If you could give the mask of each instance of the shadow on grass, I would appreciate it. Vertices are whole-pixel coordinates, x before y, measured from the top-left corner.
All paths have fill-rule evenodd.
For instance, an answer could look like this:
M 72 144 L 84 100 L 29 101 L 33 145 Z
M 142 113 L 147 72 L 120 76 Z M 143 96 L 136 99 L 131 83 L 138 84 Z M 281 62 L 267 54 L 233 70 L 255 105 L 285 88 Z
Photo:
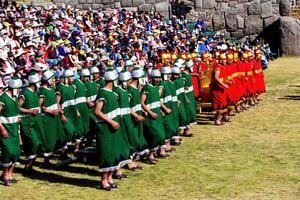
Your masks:
M 300 96 L 298 95 L 289 95 L 285 96 L 277 99 L 284 100 L 300 100 Z
M 82 178 L 75 178 L 62 176 L 54 173 L 44 172 L 37 171 L 33 174 L 31 175 L 27 177 L 27 178 L 45 181 L 52 183 L 60 183 L 77 186 L 82 187 L 87 187 L 91 188 L 92 187 L 96 187 L 99 183 L 99 181 Z M 23 170 L 24 169 L 18 168 L 17 169 L 16 167 L 15 172 L 18 173 L 22 174 Z
M 289 85 L 289 87 L 300 87 L 300 85 Z
M 214 114 L 211 112 L 203 112 L 198 114 L 197 115 L 197 124 L 204 125 L 206 125 L 213 124 L 214 118 Z

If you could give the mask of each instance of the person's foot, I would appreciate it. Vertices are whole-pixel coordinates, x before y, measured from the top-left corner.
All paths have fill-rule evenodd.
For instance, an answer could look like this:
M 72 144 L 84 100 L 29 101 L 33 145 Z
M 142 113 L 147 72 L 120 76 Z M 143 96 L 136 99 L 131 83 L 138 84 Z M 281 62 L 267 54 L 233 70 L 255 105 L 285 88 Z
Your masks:
M 97 185 L 96 188 L 99 189 L 107 191 L 112 191 L 113 189 L 110 184 L 106 185 L 103 185 L 101 182 L 98 187 Z
M 15 184 L 19 181 L 13 178 L 10 179 L 13 184 Z
M 221 120 L 215 120 L 215 125 L 218 126 L 224 125 L 224 121 L 223 123 Z
M 110 182 L 109 181 L 109 185 L 110 185 L 112 189 L 117 189 L 118 187 L 118 185 L 114 183 Z
M 123 174 L 113 174 L 112 178 L 113 176 L 113 179 L 124 180 L 122 179 L 126 179 L 129 177 L 127 175 Z
M 6 186 L 12 186 L 13 184 L 11 180 L 12 179 L 3 179 L 3 184 Z
M 224 116 L 223 119 L 224 122 L 231 122 L 232 120 L 230 116 Z
M 143 161 L 145 164 L 153 165 L 157 164 L 157 161 L 154 159 L 150 159 L 148 158 Z

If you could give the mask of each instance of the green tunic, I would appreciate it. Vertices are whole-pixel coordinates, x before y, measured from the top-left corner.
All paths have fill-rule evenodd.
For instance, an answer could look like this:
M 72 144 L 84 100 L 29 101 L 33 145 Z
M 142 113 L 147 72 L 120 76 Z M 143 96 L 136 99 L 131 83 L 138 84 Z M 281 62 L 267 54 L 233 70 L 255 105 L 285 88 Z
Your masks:
M 82 122 L 82 126 L 77 128 L 80 129 L 80 135 L 81 137 L 86 136 L 89 130 L 89 124 L 90 126 L 89 119 L 89 109 L 86 100 L 86 94 L 87 90 L 85 84 L 83 83 L 79 80 L 75 80 L 74 83 L 74 84 L 76 87 L 76 93 L 75 98 L 77 110 L 78 110 L 81 116 L 80 119 Z
M 165 134 L 163 120 L 161 113 L 160 99 L 159 92 L 159 86 L 154 86 L 148 83 L 143 87 L 142 92 L 142 94 L 146 94 L 147 95 L 145 103 L 148 108 L 151 109 L 152 112 L 156 113 L 158 117 L 155 119 L 151 118 L 151 116 L 147 115 L 145 120 L 144 123 L 144 135 L 148 145 L 148 148 L 153 150 L 159 147 L 160 146 L 164 145 L 165 141 Z
M 165 134 L 166 134 L 166 139 L 170 139 L 174 136 L 177 131 L 177 126 L 174 126 L 174 117 L 173 113 L 174 107 L 172 89 L 173 84 L 171 81 L 167 80 L 168 81 L 161 81 L 159 85 L 163 87 L 163 91 L 161 95 L 161 100 L 167 108 L 171 109 L 173 111 L 170 114 L 164 113 L 163 117 Z
M 0 137 L 1 159 L 1 166 L 5 167 L 9 167 L 15 163 L 19 160 L 21 151 L 20 147 L 19 134 L 19 125 L 18 121 L 19 115 L 20 113 L 18 104 L 16 100 L 11 97 L 6 93 L 3 93 L 0 97 L 0 102 L 3 106 L 2 110 L 0 113 L 0 120 L 2 124 L 6 130 L 8 134 L 7 138 Z
M 175 81 L 174 79 L 174 83 L 176 91 L 177 97 L 180 102 L 180 106 L 178 108 L 178 113 L 179 129 L 185 129 L 188 124 L 189 126 L 189 123 L 187 115 L 187 110 L 186 106 L 187 102 L 187 98 L 184 89 L 184 82 L 182 76 L 180 75 Z
M 57 147 L 61 146 L 65 140 L 64 136 L 64 131 L 62 123 L 60 118 L 59 115 L 54 115 L 56 116 L 47 113 L 43 113 L 42 116 L 45 129 L 45 137 L 46 141 L 44 145 L 45 147 L 45 151 L 50 153 L 55 151 Z M 44 105 L 42 106 L 45 106 L 47 110 L 58 110 L 58 106 L 56 101 L 56 97 L 55 90 L 51 88 L 43 87 L 42 86 L 39 90 L 39 94 L 40 98 L 42 97 L 44 101 Z
M 67 119 L 67 122 L 63 124 L 65 136 L 65 142 L 70 142 L 73 140 L 80 139 L 80 129 L 78 129 L 78 127 L 82 127 L 82 122 L 77 116 L 77 109 L 75 99 L 75 86 L 73 85 L 65 85 L 61 83 L 60 83 L 57 88 L 57 89 L 56 93 L 60 95 L 61 97 L 60 103 L 63 110 L 64 114 Z
M 86 87 L 87 90 L 86 91 L 87 100 L 95 103 L 98 91 L 98 87 L 96 83 L 92 81 L 89 80 L 84 83 Z M 96 126 L 96 124 L 95 120 L 96 120 L 94 112 L 95 111 L 95 107 L 91 107 L 93 108 L 89 108 L 89 117 L 90 127 L 89 134 L 90 134 L 94 135 Z
M 183 79 L 185 80 L 185 92 L 187 97 L 189 101 L 189 103 L 187 104 L 188 118 L 190 125 L 193 124 L 197 123 L 196 116 L 197 113 L 196 108 L 196 102 L 194 94 L 194 90 L 192 82 L 192 78 L 190 74 L 184 71 L 182 75 L 183 75 Z
M 98 87 L 98 89 L 100 89 L 104 87 L 105 85 L 105 79 L 103 77 L 99 77 L 101 78 L 97 81 L 96 82 L 96 83 Z
M 136 132 L 137 134 L 138 139 L 138 143 L 136 147 L 136 153 L 140 154 L 138 155 L 143 155 L 148 153 L 149 151 L 147 148 L 147 144 L 144 135 L 143 126 L 143 122 L 141 122 L 137 120 L 132 116 L 131 115 L 133 123 L 132 132 Z M 141 95 L 139 89 L 132 86 L 129 86 L 128 89 L 130 100 L 130 105 L 131 109 L 139 115 L 142 115 L 141 99 Z
M 99 164 L 100 172 L 114 171 L 119 168 L 128 163 L 129 154 L 128 141 L 124 133 L 124 129 L 122 125 L 120 108 L 118 100 L 118 95 L 111 90 L 105 88 L 101 88 L 95 101 L 103 101 L 103 106 L 101 111 L 107 116 L 115 121 L 120 124 L 120 128 L 116 130 L 111 127 L 108 123 L 98 118 L 97 119 L 97 126 L 98 130 L 96 133 L 96 139 Z
M 27 114 L 23 114 L 22 116 L 22 120 L 20 128 L 21 137 L 22 139 L 24 152 L 27 157 L 28 155 L 28 159 L 33 159 L 37 157 L 37 154 L 45 152 L 45 148 L 44 144 L 46 143 L 46 139 L 44 130 L 43 119 L 41 113 L 42 112 L 40 112 L 35 116 L 34 116 Z M 40 111 L 39 99 L 37 92 L 35 92 L 28 88 L 25 88 L 21 93 L 19 97 L 23 97 L 24 99 L 24 103 L 22 106 L 23 108 L 33 110 L 37 109 Z
M 175 131 L 173 135 L 172 136 L 173 139 L 177 137 L 178 138 L 179 134 L 178 136 L 179 128 L 179 114 L 178 99 L 176 91 L 175 83 L 171 81 L 169 82 L 171 82 L 170 86 L 170 90 L 172 97 L 173 108 L 172 112 L 173 116 L 173 124 Z
M 124 127 L 125 132 L 128 139 L 130 151 L 130 155 L 134 155 L 136 153 L 139 143 L 138 131 L 135 128 L 134 130 L 133 120 L 131 114 L 131 109 L 129 99 L 129 94 L 128 90 L 125 90 L 118 86 L 119 87 L 115 87 L 114 90 L 119 97 L 120 110 L 122 119 L 122 123 Z

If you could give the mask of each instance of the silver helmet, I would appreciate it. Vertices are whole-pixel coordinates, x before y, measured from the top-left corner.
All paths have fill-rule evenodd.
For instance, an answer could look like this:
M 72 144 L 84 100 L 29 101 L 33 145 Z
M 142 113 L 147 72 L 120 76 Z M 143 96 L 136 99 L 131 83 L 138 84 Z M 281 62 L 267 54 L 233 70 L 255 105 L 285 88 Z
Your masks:
M 91 73 L 90 74 L 90 70 L 85 68 L 86 69 L 82 69 L 80 75 L 82 77 L 89 77 Z
M 181 72 L 179 67 L 175 66 L 172 68 L 172 74 L 180 74 Z
M 100 69 L 99 71 L 98 67 L 95 66 L 90 68 L 90 73 L 93 74 L 100 73 Z
M 23 84 L 22 85 L 22 80 L 16 76 L 14 76 L 10 78 L 8 82 L 8 87 L 12 89 L 16 89 L 21 88 Z

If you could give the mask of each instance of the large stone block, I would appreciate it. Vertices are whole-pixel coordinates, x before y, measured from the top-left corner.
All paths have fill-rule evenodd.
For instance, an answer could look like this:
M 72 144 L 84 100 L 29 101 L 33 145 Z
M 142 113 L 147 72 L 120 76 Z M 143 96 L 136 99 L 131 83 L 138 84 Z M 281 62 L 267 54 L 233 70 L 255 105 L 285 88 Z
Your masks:
M 152 4 L 143 4 L 139 6 L 138 9 L 140 11 L 154 11 L 155 9 L 154 5 Z
M 232 37 L 238 40 L 239 40 L 244 37 L 244 33 L 243 30 L 239 30 L 235 32 L 231 32 L 230 35 Z
M 202 3 L 202 8 L 205 9 L 211 9 L 216 7 L 217 5 L 216 1 L 214 0 L 203 0 Z
M 225 19 L 224 14 L 220 15 L 214 15 L 212 19 L 213 25 L 213 27 L 214 31 L 218 30 L 225 29 Z
M 238 29 L 244 29 L 245 25 L 245 21 L 243 17 L 242 19 L 242 17 L 238 15 L 237 17 L 237 21 Z
M 245 35 L 249 35 L 261 33 L 263 30 L 263 21 L 260 17 L 260 15 L 249 15 L 245 20 Z
M 278 20 L 279 17 L 277 16 L 271 16 L 273 17 L 266 18 L 262 21 L 264 21 L 264 29 L 271 25 L 277 20 Z
M 155 10 L 159 12 L 168 12 L 169 10 L 169 3 L 167 2 L 163 2 L 155 4 Z
M 132 0 L 122 0 L 121 2 L 121 6 L 124 7 L 132 7 L 132 2 L 133 4 Z
M 290 14 L 291 6 L 289 0 L 280 0 L 279 9 L 281 17 L 282 16 L 289 16 Z
M 202 0 L 196 0 L 194 1 L 195 3 L 195 8 L 202 8 Z
M 280 17 L 279 20 L 279 29 L 281 41 L 281 45 L 280 45 L 282 53 L 285 55 L 295 55 L 299 56 L 300 54 L 300 20 L 298 20 L 294 18 L 288 17 Z
M 114 0 L 102 0 L 102 4 L 105 5 L 110 5 L 114 3 Z
M 133 0 L 133 7 L 137 7 L 141 5 L 146 3 L 145 0 Z
M 268 2 L 262 3 L 261 6 L 261 17 L 263 18 L 267 18 L 273 16 L 273 7 L 271 2 L 270 1 Z
M 238 27 L 237 29 L 237 9 L 228 9 L 227 11 L 226 9 L 225 15 L 226 29 L 228 32 L 232 32 L 237 31 Z
M 258 0 L 257 0 L 250 2 L 248 6 L 248 14 L 251 15 L 259 15 L 261 12 L 260 8 L 260 4 Z

